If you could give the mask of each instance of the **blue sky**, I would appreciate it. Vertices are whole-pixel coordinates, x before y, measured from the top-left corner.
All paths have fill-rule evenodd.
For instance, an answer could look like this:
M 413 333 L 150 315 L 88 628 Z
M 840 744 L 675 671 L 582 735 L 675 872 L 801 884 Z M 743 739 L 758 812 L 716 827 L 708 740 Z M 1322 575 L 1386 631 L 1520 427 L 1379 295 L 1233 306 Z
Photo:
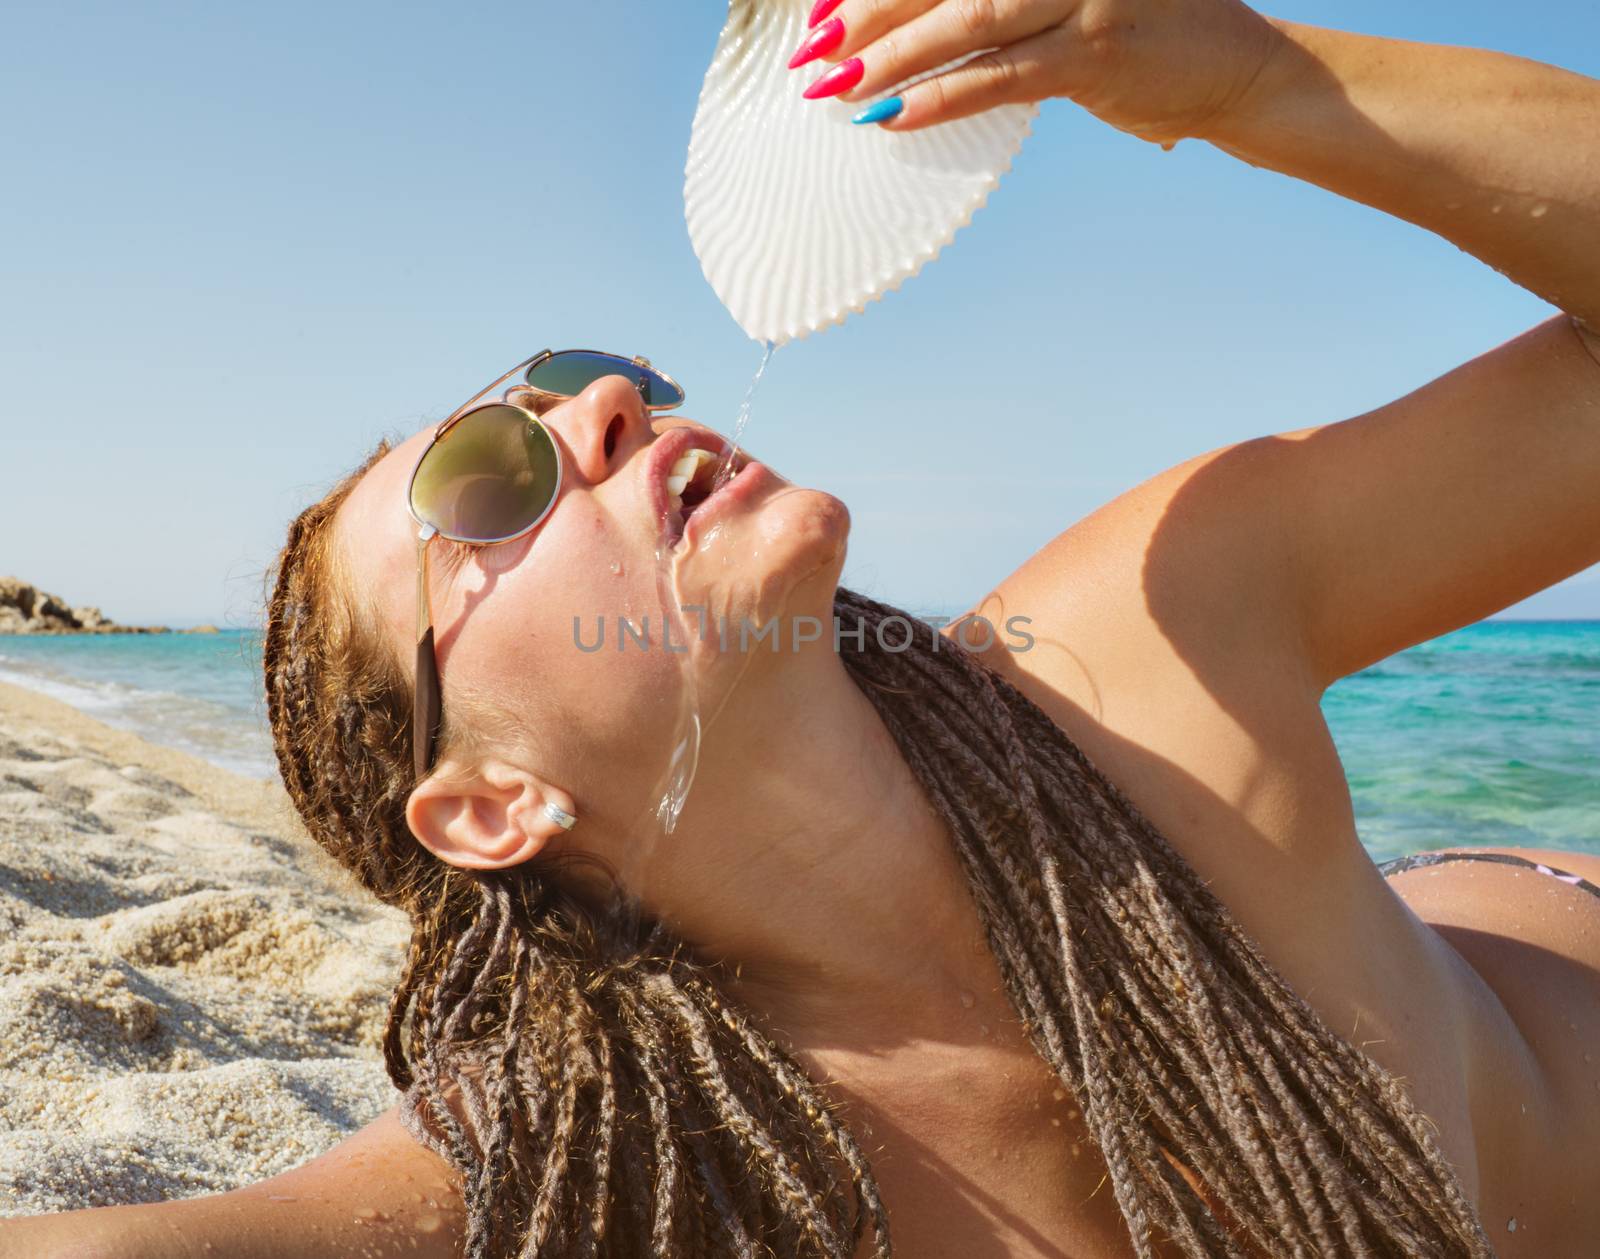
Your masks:
M 694 417 L 728 430 L 760 356 L 704 283 L 682 222 L 681 174 L 698 88 L 725 12 L 717 3 L 305 4 L 10 4 L 0 56 L 0 170 L 0 426 L 5 473 L 0 568 L 128 622 L 255 624 L 263 576 L 291 516 L 385 434 L 410 433 L 543 346 L 593 345 L 646 354 L 686 384 Z M 1162 468 L 1231 440 L 1350 417 L 1395 398 L 1544 318 L 1550 309 L 1440 238 L 1190 141 L 1165 155 L 1056 100 L 1048 103 L 1011 176 L 940 261 L 862 318 L 778 352 L 758 400 L 748 445 L 789 478 L 839 493 L 856 521 L 847 581 L 918 610 L 965 604 L 1077 518 Z M 1600 8 L 1573 0 L 1515 7 L 1485 0 L 1289 0 L 1275 15 L 1385 35 L 1493 47 L 1600 75 Z M 1510 610 L 1514 616 L 1600 616 L 1600 568 Z

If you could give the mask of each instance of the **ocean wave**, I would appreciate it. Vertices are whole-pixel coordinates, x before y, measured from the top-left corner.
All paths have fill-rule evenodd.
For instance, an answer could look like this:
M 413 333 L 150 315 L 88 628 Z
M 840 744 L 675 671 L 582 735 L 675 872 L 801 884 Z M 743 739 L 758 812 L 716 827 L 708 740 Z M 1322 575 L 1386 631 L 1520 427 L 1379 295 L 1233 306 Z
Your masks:
M 277 770 L 263 713 L 249 690 L 253 677 L 239 663 L 235 702 L 223 702 L 204 694 L 184 694 L 168 689 L 67 671 L 30 644 L 27 648 L 0 651 L 0 680 L 49 696 L 70 705 L 114 727 L 130 731 L 153 742 L 183 750 L 233 772 L 257 779 L 274 779 Z M 206 690 L 217 690 L 216 679 L 206 679 Z

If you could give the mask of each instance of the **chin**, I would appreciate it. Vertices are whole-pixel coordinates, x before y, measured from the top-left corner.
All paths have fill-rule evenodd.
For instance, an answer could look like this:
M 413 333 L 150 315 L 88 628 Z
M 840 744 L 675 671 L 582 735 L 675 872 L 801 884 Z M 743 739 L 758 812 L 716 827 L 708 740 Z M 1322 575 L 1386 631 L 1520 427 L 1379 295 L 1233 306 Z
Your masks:
M 791 592 L 786 602 L 793 605 L 814 603 L 818 606 L 790 606 L 791 614 L 831 615 L 834 592 L 844 565 L 850 526 L 849 510 L 841 500 L 820 490 L 798 490 L 773 503 L 773 508 L 783 508 L 777 532 L 781 535 L 778 562 L 788 576 Z
M 679 559 L 674 569 L 674 586 L 679 603 L 703 608 L 714 623 L 765 625 L 773 619 L 812 616 L 826 621 L 831 615 L 833 598 L 844 562 L 850 525 L 849 511 L 840 500 L 825 492 L 788 485 L 723 526 Z

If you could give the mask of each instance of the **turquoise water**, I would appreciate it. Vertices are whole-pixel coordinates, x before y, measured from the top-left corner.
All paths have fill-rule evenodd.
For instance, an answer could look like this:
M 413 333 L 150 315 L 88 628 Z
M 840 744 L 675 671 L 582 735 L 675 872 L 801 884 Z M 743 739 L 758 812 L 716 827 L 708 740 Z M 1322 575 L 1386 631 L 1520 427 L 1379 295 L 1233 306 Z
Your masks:
M 1359 834 L 1377 859 L 1448 845 L 1545 846 L 1600 853 L 1600 621 L 1488 621 L 1413 648 L 1339 682 L 1324 697 L 1324 711 L 1349 777 Z
M 177 747 L 247 776 L 270 779 L 277 771 L 268 736 L 260 674 L 259 636 L 254 631 L 226 630 L 216 634 L 14 636 L 0 637 L 0 679 L 54 696 L 111 725 L 129 729 L 153 741 Z
M 1360 834 L 1375 858 L 1455 844 L 1546 846 L 1600 853 L 1600 621 L 1489 621 L 1413 648 L 1340 682 L 1325 696 L 1324 711 L 1348 774 Z M 235 630 L 212 636 L 83 636 L 0 639 L 0 678 L 55 695 L 99 718 L 253 776 L 275 776 L 259 682 L 259 645 L 253 633 Z

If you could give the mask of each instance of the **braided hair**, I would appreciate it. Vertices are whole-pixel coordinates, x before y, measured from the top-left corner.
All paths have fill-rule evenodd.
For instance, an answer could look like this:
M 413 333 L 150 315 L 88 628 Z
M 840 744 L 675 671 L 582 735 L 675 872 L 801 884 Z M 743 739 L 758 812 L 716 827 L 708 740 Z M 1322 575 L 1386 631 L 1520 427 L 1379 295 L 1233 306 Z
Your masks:
M 409 1128 L 462 1173 L 468 1210 L 467 1259 L 519 1255 L 853 1259 L 865 1242 L 876 1259 L 891 1255 L 888 1219 L 867 1160 L 833 1100 L 726 995 L 718 971 L 619 893 L 600 905 L 542 858 L 505 871 L 467 871 L 436 859 L 409 832 L 411 685 L 409 674 L 355 601 L 332 539 L 334 514 L 364 473 L 390 450 L 386 442 L 293 523 L 273 572 L 263 653 L 268 713 L 283 780 L 311 835 L 378 898 L 409 913 L 413 933 L 383 1034 L 387 1072 L 406 1096 Z M 951 836 L 1009 995 L 1035 1048 L 1078 1102 L 1140 1259 L 1165 1239 L 1188 1258 L 1235 1255 L 1247 1243 L 1270 1255 L 1492 1259 L 1493 1252 L 1460 1183 L 1398 1079 L 1327 1027 L 1266 960 L 1192 868 L 1043 711 L 979 661 L 893 609 L 841 588 L 834 611 L 852 632 L 840 635 L 843 664 L 877 711 Z M 475 739 L 471 705 L 452 702 L 440 744 L 460 751 Z

